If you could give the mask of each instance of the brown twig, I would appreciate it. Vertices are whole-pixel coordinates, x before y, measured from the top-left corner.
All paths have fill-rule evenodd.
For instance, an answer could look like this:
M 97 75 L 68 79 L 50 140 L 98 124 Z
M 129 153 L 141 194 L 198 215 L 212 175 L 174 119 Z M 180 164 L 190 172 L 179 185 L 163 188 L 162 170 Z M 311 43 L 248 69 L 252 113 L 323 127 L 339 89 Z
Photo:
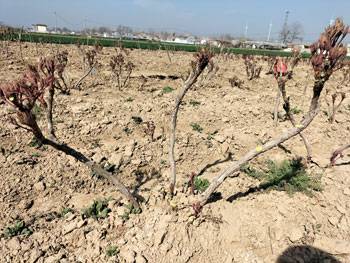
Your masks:
M 35 115 L 31 111 L 38 100 L 41 105 L 47 106 L 47 103 L 44 99 L 44 94 L 47 88 L 50 93 L 48 97 L 53 99 L 53 94 L 55 93 L 49 90 L 54 90 L 54 74 L 55 66 L 52 59 L 44 59 L 39 62 L 39 67 L 42 73 L 41 76 L 36 67 L 30 66 L 28 72 L 20 79 L 4 86 L 0 87 L 0 99 L 4 100 L 7 104 L 16 109 L 16 118 L 10 118 L 11 123 L 32 133 L 36 139 L 45 145 L 49 145 L 58 150 L 63 152 L 88 166 L 91 169 L 113 183 L 130 201 L 136 209 L 140 207 L 139 206 L 136 200 L 127 189 L 114 175 L 109 173 L 87 158 L 81 153 L 64 144 L 59 142 L 55 136 L 51 136 L 51 139 L 45 137 L 42 132 L 37 123 Z M 48 126 L 50 135 L 54 135 L 53 131 L 53 127 Z M 52 103 L 51 108 L 47 107 L 48 111 L 52 110 Z
M 227 177 L 240 169 L 245 164 L 257 156 L 273 148 L 291 138 L 299 134 L 307 128 L 319 111 L 319 99 L 325 84 L 334 71 L 340 69 L 342 66 L 341 60 L 346 54 L 346 49 L 341 47 L 341 42 L 345 37 L 348 34 L 349 28 L 344 26 L 344 25 L 339 17 L 333 26 L 329 26 L 321 36 L 319 40 L 313 44 L 311 51 L 312 56 L 311 61 L 314 69 L 315 79 L 313 90 L 313 97 L 312 97 L 309 110 L 302 122 L 294 127 L 292 129 L 269 142 L 252 150 L 224 171 L 215 179 L 211 183 L 207 189 L 199 196 L 198 203 L 202 206 L 206 203 L 212 194 L 223 182 Z
M 178 95 L 176 99 L 174 108 L 172 113 L 172 117 L 170 125 L 170 148 L 169 152 L 170 166 L 170 194 L 173 194 L 176 181 L 176 168 L 174 156 L 175 136 L 175 132 L 179 107 L 186 93 L 196 82 L 198 78 L 203 71 L 207 66 L 211 60 L 214 55 L 214 53 L 210 51 L 206 48 L 206 49 L 195 55 L 195 60 L 191 62 L 191 71 L 185 83 L 183 88 Z

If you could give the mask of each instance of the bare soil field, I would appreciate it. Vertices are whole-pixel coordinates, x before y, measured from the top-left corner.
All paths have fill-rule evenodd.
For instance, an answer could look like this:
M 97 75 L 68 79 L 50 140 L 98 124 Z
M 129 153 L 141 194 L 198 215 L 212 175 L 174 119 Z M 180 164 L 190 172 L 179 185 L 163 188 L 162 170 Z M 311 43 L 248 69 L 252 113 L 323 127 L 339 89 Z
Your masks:
M 188 183 L 192 172 L 210 181 L 252 149 L 290 129 L 292 124 L 283 118 L 285 114 L 281 103 L 279 111 L 282 117 L 277 128 L 273 128 L 273 111 L 278 84 L 272 75 L 267 75 L 267 62 L 261 57 L 257 63 L 263 66 L 260 78 L 248 81 L 241 56 L 226 57 L 218 55 L 214 57 L 214 64 L 220 68 L 215 76 L 203 85 L 198 82 L 186 95 L 179 111 L 175 150 L 178 177 L 174 202 L 176 207 L 170 206 L 166 196 L 169 186 L 169 125 L 176 96 L 183 86 L 194 54 L 184 52 L 168 53 L 164 51 L 131 50 L 127 59 L 135 65 L 129 87 L 119 90 L 110 70 L 109 60 L 117 52 L 112 48 L 104 48 L 97 56 L 98 64 L 93 73 L 68 95 L 55 93 L 54 120 L 57 138 L 102 165 L 114 164 L 118 172 L 117 176 L 141 202 L 142 214 L 128 213 L 128 200 L 117 191 L 116 187 L 92 174 L 90 170 L 70 157 L 49 147 L 32 147 L 32 135 L 10 123 L 8 119 L 14 112 L 4 103 L 0 104 L 0 235 L 0 262 L 158 262 L 221 262 L 225 263 L 316 262 L 350 262 L 350 156 L 346 152 L 333 168 L 328 168 L 330 153 L 347 142 L 350 134 L 350 98 L 345 98 L 331 125 L 328 121 L 323 93 L 320 113 L 305 131 L 313 150 L 313 163 L 308 165 L 308 173 L 322 175 L 321 182 L 324 189 L 310 197 L 300 192 L 290 196 L 284 191 L 252 191 L 260 182 L 242 172 L 235 173 L 220 186 L 215 195 L 202 209 L 197 218 L 191 223 L 193 197 L 189 195 Z M 74 45 L 46 46 L 23 43 L 24 63 L 20 60 L 17 43 L 10 43 L 10 58 L 0 57 L 0 85 L 16 79 L 25 71 L 27 63 L 36 63 L 41 56 L 51 56 L 57 49 L 69 51 L 67 71 L 71 80 L 75 81 L 83 75 L 80 52 Z M 309 62 L 305 61 L 296 66 L 293 79 L 286 83 L 291 105 L 302 111 L 294 117 L 299 121 L 308 110 L 312 93 L 313 71 Z M 280 146 L 260 155 L 248 164 L 258 170 L 265 170 L 269 160 L 278 162 L 306 156 L 306 149 L 300 137 L 295 136 Z M 112 197 L 108 205 L 110 211 L 106 217 L 98 219 L 83 217 L 82 209 L 91 206 L 96 198 L 105 199 Z M 5 237 L 4 230 L 17 224 L 23 220 L 31 233 Z M 337 71 L 326 84 L 326 88 L 335 89 L 343 76 Z M 231 86 L 228 80 L 234 76 L 245 81 L 240 88 Z M 153 122 L 155 127 L 153 139 L 146 132 L 147 122 Z M 45 127 L 45 114 L 38 112 L 40 126 Z M 197 124 L 203 129 L 197 132 L 190 124 Z M 342 85 L 342 91 L 349 95 L 349 87 Z M 142 118 L 139 124 L 135 117 Z M 148 80 L 144 84 L 142 75 Z

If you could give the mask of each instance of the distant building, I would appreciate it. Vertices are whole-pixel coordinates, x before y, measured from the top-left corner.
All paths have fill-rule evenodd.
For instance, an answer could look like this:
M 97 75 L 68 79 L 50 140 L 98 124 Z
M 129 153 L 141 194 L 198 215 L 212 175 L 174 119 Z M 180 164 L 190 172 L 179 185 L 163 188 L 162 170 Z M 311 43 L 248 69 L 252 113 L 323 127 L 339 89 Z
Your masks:
M 47 33 L 47 25 L 43 24 L 36 24 L 34 25 L 33 23 L 32 27 L 33 25 L 33 32 L 46 33 Z

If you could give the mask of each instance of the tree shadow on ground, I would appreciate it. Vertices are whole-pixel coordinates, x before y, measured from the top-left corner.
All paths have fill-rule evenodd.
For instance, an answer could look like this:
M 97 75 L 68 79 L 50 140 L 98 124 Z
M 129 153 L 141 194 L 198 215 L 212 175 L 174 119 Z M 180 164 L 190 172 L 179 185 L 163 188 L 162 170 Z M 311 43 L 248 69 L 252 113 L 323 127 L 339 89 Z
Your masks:
M 219 164 L 224 163 L 228 161 L 231 161 L 232 159 L 232 154 L 233 153 L 229 152 L 227 158 L 226 158 L 223 160 L 217 160 L 214 162 L 210 164 L 207 164 L 198 174 L 198 176 L 202 175 L 206 170 L 210 168 Z
M 290 247 L 283 252 L 278 258 L 276 262 L 277 263 L 312 263 L 341 263 L 341 261 L 337 260 L 335 257 L 328 253 L 324 251 L 308 245 L 301 245 L 299 246 L 294 246 Z
M 139 193 L 139 191 L 141 187 L 142 186 L 153 179 L 157 179 L 158 181 L 157 175 L 161 174 L 160 173 L 160 171 L 159 171 L 154 168 L 151 169 L 146 171 L 137 170 L 136 172 L 135 172 L 137 184 L 135 186 L 134 184 L 134 189 L 132 193 L 132 195 L 136 197 L 139 201 L 143 202 L 145 199 Z M 146 188 L 142 190 L 145 191 L 150 191 L 151 189 Z
M 332 166 L 345 166 L 350 165 L 350 162 L 344 162 L 342 163 L 337 163 Z

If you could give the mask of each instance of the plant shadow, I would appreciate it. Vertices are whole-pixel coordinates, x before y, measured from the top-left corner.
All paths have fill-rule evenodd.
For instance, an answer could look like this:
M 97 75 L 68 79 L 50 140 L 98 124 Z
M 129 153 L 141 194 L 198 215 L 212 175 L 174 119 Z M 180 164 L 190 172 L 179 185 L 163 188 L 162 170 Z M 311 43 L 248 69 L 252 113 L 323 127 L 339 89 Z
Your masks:
M 261 182 L 259 186 L 251 187 L 246 191 L 237 193 L 233 195 L 226 199 L 228 202 L 232 202 L 242 197 L 246 197 L 250 194 L 259 192 L 263 190 L 268 190 L 273 189 L 286 191 L 291 195 L 296 191 L 304 192 L 304 193 L 312 197 L 312 191 L 309 189 L 316 190 L 321 190 L 323 187 L 316 185 L 306 185 L 307 182 L 303 181 L 306 177 L 305 176 L 300 176 L 300 173 L 305 173 L 305 167 L 303 163 L 301 158 L 297 158 L 292 161 L 290 166 L 289 166 L 287 171 L 283 170 L 281 171 L 285 172 L 280 175 L 271 177 L 266 180 Z M 302 179 L 298 179 L 299 175 Z M 271 167 L 276 170 L 276 167 Z
M 332 166 L 345 166 L 350 165 L 350 162 L 344 162 L 342 163 L 337 163 Z
M 152 179 L 156 179 L 156 177 L 160 172 L 153 168 L 151 170 L 147 171 L 145 171 L 137 170 L 135 174 L 137 183 L 134 187 L 134 192 L 133 190 L 132 195 L 142 202 L 145 200 L 139 193 L 140 188 L 148 182 L 152 180 Z M 144 189 L 144 191 L 149 191 L 152 189 Z
M 301 245 L 299 246 L 294 246 L 290 247 L 283 252 L 278 258 L 276 262 L 277 263 L 294 263 L 298 262 L 309 263 L 342 263 L 330 254 L 324 251 L 314 247 L 307 245 Z
M 222 160 L 217 160 L 214 162 L 210 164 L 207 164 L 198 174 L 198 176 L 200 176 L 208 169 L 219 164 L 224 163 L 230 161 L 232 161 L 232 154 L 233 153 L 229 152 L 227 158 L 226 158 Z

